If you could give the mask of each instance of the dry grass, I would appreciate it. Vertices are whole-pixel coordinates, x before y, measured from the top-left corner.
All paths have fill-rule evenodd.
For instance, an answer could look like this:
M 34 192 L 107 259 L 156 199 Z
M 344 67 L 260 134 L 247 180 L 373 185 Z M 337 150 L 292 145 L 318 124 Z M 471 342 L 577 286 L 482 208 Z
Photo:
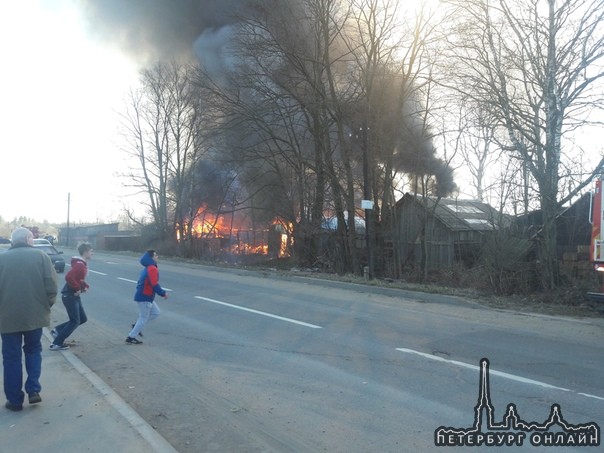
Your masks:
M 471 279 L 464 279 L 457 275 L 452 275 L 451 281 L 455 284 L 447 285 L 446 278 L 436 279 L 442 284 L 430 283 L 424 284 L 408 281 L 389 279 L 379 279 L 367 280 L 362 277 L 350 274 L 342 275 L 320 272 L 316 270 L 296 268 L 285 260 L 274 260 L 267 262 L 248 263 L 241 267 L 252 270 L 269 269 L 274 272 L 284 275 L 297 275 L 329 280 L 383 287 L 403 289 L 409 291 L 414 291 L 455 296 L 470 300 L 492 308 L 512 310 L 527 313 L 535 313 L 556 316 L 587 317 L 604 317 L 604 303 L 591 302 L 587 299 L 586 294 L 589 288 L 583 287 L 562 287 L 549 292 L 537 292 L 529 294 L 509 295 L 496 295 L 483 288 L 479 289 L 472 289 Z

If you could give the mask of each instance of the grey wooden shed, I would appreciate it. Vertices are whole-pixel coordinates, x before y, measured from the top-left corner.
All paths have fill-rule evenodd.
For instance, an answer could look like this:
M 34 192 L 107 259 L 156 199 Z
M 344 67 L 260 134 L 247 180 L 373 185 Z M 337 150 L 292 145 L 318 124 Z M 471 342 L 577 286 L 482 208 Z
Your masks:
M 394 214 L 390 228 L 392 245 L 397 251 L 402 265 L 412 265 L 420 262 L 423 250 L 425 251 L 428 268 L 449 268 L 456 262 L 463 262 L 470 266 L 476 257 L 484 240 L 497 226 L 500 214 L 488 204 L 473 200 L 423 197 L 407 193 L 396 204 Z

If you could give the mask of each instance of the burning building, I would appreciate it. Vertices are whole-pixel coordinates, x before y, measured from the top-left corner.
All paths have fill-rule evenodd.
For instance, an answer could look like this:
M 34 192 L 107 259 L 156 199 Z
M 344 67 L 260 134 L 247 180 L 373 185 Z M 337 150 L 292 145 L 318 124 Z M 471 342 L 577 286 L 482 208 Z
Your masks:
M 201 244 L 201 254 L 208 254 L 215 256 L 225 253 L 240 255 L 266 255 L 273 258 L 277 258 L 289 256 L 292 242 L 292 225 L 279 219 L 275 219 L 268 224 L 259 225 L 242 211 L 216 214 L 203 205 L 198 210 L 195 216 L 191 219 L 187 219 L 184 226 L 177 234 L 180 242 L 180 231 L 184 231 L 184 237 Z

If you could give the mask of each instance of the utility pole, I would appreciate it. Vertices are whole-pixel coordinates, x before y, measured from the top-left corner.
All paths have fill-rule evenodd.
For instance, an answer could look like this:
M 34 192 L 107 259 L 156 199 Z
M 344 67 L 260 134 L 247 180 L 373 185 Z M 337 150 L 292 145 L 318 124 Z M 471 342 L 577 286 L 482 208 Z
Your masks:
M 361 206 L 365 211 L 365 236 L 368 259 L 367 270 L 365 277 L 371 280 L 374 276 L 374 262 L 371 229 L 372 219 L 371 220 L 373 205 L 371 193 L 369 160 L 368 137 L 369 130 L 365 124 L 361 130 L 363 147 L 363 175 L 364 183 L 362 206 Z
M 69 246 L 70 226 L 70 194 L 68 191 L 67 206 L 67 216 L 66 235 L 65 246 L 67 247 Z

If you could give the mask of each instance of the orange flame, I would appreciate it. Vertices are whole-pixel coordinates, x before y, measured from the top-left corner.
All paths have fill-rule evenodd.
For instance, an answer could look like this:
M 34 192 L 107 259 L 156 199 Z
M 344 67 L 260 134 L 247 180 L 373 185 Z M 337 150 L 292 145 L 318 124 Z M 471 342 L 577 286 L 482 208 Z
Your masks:
M 246 218 L 234 215 L 213 214 L 206 206 L 201 206 L 198 210 L 191 223 L 191 236 L 202 239 L 228 239 L 229 245 L 224 248 L 232 253 L 244 255 L 258 254 L 265 255 L 272 253 L 276 256 L 281 257 L 289 256 L 293 226 L 278 218 L 273 220 L 270 228 L 252 229 L 247 226 Z

